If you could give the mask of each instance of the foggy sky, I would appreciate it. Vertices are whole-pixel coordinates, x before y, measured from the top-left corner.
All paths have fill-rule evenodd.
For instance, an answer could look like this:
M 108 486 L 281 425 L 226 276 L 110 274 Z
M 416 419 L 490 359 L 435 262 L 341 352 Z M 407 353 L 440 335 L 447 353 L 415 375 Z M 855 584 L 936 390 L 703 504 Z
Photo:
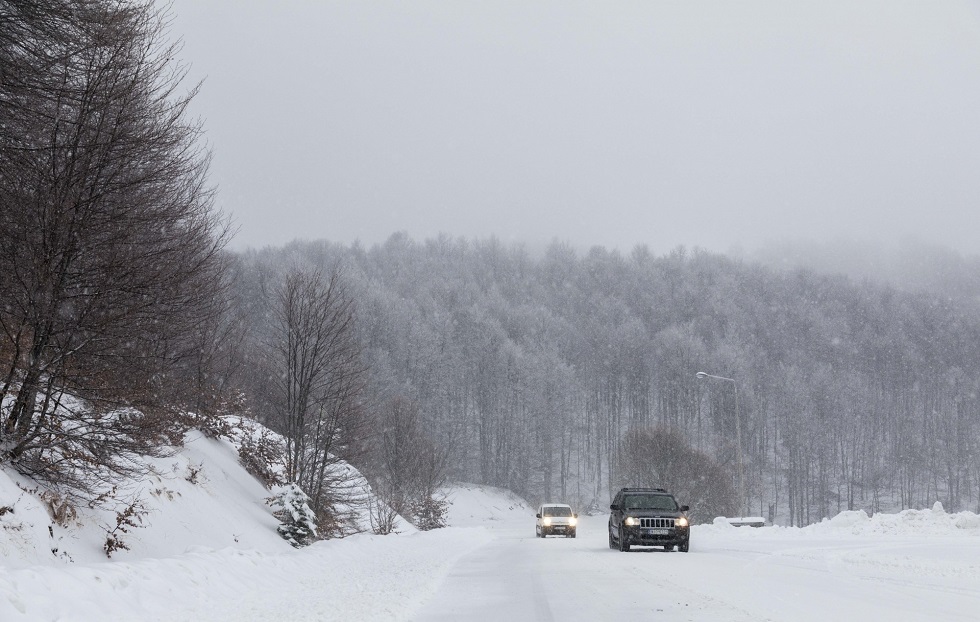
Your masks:
M 628 250 L 640 242 L 659 254 L 681 244 L 723 251 L 772 241 L 846 239 L 891 243 L 910 236 L 976 255 L 980 249 L 980 0 L 771 2 L 454 0 L 395 2 L 296 0 L 174 0 L 172 35 L 182 37 L 192 79 L 206 79 L 191 112 L 203 120 L 214 156 L 211 179 L 219 186 L 217 204 L 240 227 L 232 248 L 257 247 L 303 238 L 374 244 L 401 230 L 420 240 L 440 234 L 541 244 L 556 238 L 581 247 L 600 245 Z

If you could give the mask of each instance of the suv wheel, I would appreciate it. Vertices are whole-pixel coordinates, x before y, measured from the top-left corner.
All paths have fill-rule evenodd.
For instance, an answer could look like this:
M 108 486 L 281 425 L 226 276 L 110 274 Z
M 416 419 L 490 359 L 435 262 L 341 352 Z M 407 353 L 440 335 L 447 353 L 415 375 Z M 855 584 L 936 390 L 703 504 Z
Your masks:
M 689 551 L 689 537 L 688 539 L 684 541 L 681 545 L 678 546 L 678 550 L 685 553 Z
M 624 533 L 622 528 L 620 528 L 618 536 L 619 536 L 619 550 L 622 552 L 630 552 L 630 545 L 625 534 Z
M 617 549 L 618 547 L 613 537 L 611 529 L 608 534 L 608 538 L 609 546 L 610 549 Z

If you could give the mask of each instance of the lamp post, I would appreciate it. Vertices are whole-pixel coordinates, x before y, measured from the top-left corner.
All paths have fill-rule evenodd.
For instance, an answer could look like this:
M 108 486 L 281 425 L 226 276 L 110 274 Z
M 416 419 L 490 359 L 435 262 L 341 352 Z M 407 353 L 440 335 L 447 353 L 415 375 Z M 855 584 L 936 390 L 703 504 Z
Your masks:
M 708 378 L 732 383 L 735 397 L 736 432 L 737 457 L 739 509 L 740 519 L 744 514 L 743 508 L 744 498 L 744 484 L 743 469 L 740 414 L 738 403 L 738 398 L 737 385 L 734 379 L 710 374 L 702 371 L 696 372 L 696 378 L 700 380 Z

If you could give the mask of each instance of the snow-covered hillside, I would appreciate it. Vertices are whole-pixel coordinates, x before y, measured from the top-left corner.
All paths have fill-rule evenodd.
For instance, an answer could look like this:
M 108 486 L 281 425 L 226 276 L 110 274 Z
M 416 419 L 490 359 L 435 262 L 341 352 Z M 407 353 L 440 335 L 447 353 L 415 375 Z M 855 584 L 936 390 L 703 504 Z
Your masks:
M 279 523 L 266 500 L 272 493 L 243 469 L 233 442 L 190 432 L 183 447 L 171 457 L 150 460 L 155 475 L 119 488 L 119 502 L 107 508 L 75 507 L 74 516 L 58 524 L 47 501 L 55 498 L 12 471 L 0 470 L 0 620 L 274 620 L 288 614 L 293 619 L 390 619 L 419 605 L 457 557 L 491 539 L 486 530 L 465 525 L 505 523 L 530 512 L 524 502 L 508 492 L 466 485 L 448 492 L 450 520 L 462 528 L 422 533 L 400 520 L 397 535 L 381 537 L 368 533 L 340 540 L 322 541 L 303 549 L 295 550 L 275 532 Z M 116 514 L 135 501 L 140 509 L 137 526 L 116 534 L 126 546 L 108 558 L 102 545 L 116 526 Z M 366 532 L 370 521 L 365 514 L 362 525 Z
M 226 547 L 280 553 L 291 547 L 274 530 L 278 524 L 264 500 L 272 494 L 240 466 L 236 450 L 229 441 L 211 439 L 198 432 L 187 434 L 185 446 L 172 457 L 149 460 L 155 474 L 141 481 L 126 483 L 116 494 L 117 502 L 104 509 L 83 506 L 75 508 L 77 518 L 63 526 L 54 521 L 40 496 L 30 493 L 38 487 L 11 471 L 0 471 L 0 506 L 8 506 L 12 510 L 0 517 L 0 552 L 5 566 L 101 562 L 107 560 L 103 546 L 108 532 L 116 528 L 116 514 L 134 501 L 141 508 L 134 522 L 142 526 L 117 533 L 129 550 L 122 549 L 113 553 L 113 559 L 120 561 L 178 555 L 193 546 Z

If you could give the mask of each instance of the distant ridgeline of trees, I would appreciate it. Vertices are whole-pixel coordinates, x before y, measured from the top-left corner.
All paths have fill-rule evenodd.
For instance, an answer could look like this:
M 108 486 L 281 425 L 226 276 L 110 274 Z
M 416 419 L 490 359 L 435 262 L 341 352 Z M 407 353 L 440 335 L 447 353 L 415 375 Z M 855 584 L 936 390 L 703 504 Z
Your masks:
M 539 257 L 492 240 L 469 242 L 442 237 L 419 244 L 400 234 L 370 249 L 311 242 L 240 254 L 237 265 L 239 297 L 252 300 L 280 265 L 342 270 L 356 304 L 358 327 L 374 408 L 397 399 L 401 410 L 410 404 L 426 441 L 443 453 L 452 477 L 505 487 L 533 499 L 568 500 L 582 507 L 607 505 L 610 491 L 622 485 L 665 485 L 681 493 L 701 520 L 737 511 L 736 387 L 741 428 L 746 511 L 803 525 L 845 509 L 892 510 L 942 501 L 948 509 L 977 509 L 980 497 L 980 309 L 976 300 L 901 291 L 892 287 L 800 270 L 781 272 L 707 253 L 678 250 L 659 258 L 640 246 L 627 256 L 596 247 L 581 257 L 566 245 L 554 244 Z M 734 379 L 736 384 L 697 380 L 698 370 Z

